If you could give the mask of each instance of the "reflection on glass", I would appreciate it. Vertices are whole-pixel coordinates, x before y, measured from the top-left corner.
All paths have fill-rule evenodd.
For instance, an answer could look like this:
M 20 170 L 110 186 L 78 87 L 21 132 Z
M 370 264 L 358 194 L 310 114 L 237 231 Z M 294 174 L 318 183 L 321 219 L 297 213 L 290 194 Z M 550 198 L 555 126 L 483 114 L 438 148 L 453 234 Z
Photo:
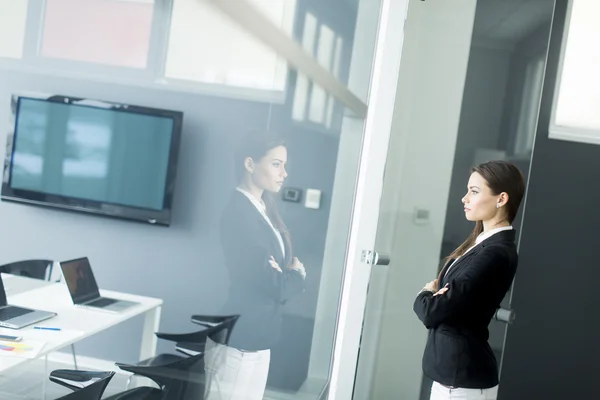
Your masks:
M 331 72 L 337 79 L 341 78 L 342 55 L 344 39 L 326 24 L 319 22 L 313 13 L 308 12 L 305 16 L 304 26 L 302 36 L 302 46 L 313 55 L 320 64 Z M 292 116 L 294 120 L 301 121 L 306 120 L 330 129 L 333 125 L 335 108 L 335 99 L 324 91 L 319 85 L 309 83 L 307 77 L 300 73 L 297 77 L 296 81 Z
M 316 398 L 326 389 L 330 371 L 337 316 L 363 131 L 363 121 L 349 118 L 342 124 L 342 107 L 326 94 L 305 78 L 303 95 L 299 77 L 295 95 L 301 99 L 294 102 L 291 91 L 284 105 L 245 101 L 231 101 L 191 93 L 163 92 L 157 102 L 177 104 L 187 115 L 177 194 L 179 219 L 161 241 L 149 243 L 150 237 L 126 247 L 133 257 L 153 245 L 168 250 L 152 253 L 152 268 L 166 267 L 173 284 L 160 283 L 160 294 L 150 281 L 139 286 L 151 296 L 162 297 L 177 308 L 161 321 L 161 330 L 183 332 L 193 329 L 186 325 L 192 313 L 220 314 L 237 311 L 242 315 L 226 348 L 208 343 L 231 361 L 231 354 L 260 359 L 248 381 L 258 397 L 263 390 L 269 399 Z M 23 104 L 15 138 L 15 159 L 37 159 L 17 163 L 25 172 L 16 173 L 11 185 L 31 190 L 41 190 L 88 198 L 99 196 L 114 202 L 128 202 L 125 186 L 153 207 L 155 193 L 141 184 L 153 174 L 130 176 L 134 171 L 148 171 L 165 160 L 165 153 L 150 150 L 152 141 L 140 133 L 149 129 L 137 126 L 140 121 L 123 121 L 116 115 L 102 117 L 86 109 L 65 113 L 59 104 L 53 113 L 35 103 Z M 285 67 L 281 73 L 276 55 L 256 44 L 248 33 L 223 34 L 219 20 L 190 7 L 203 4 L 199 1 L 175 0 L 166 75 L 171 78 L 273 89 L 286 89 Z M 285 136 L 291 174 L 283 180 L 286 187 L 303 189 L 297 201 L 282 201 L 282 194 L 275 196 L 278 209 L 289 230 L 293 247 L 285 244 L 285 226 L 277 224 L 277 218 L 265 210 L 273 229 L 254 204 L 243 193 L 235 190 L 231 164 L 240 136 L 249 127 L 262 127 Z M 305 43 L 311 43 L 310 52 L 344 82 L 348 81 L 356 12 L 351 1 L 313 2 L 309 11 L 302 9 L 308 25 Z M 226 370 L 233 364 L 209 359 L 210 347 L 206 351 L 208 396 L 239 387 Z M 258 167 L 281 172 L 281 165 L 262 165 L 263 154 L 245 150 L 235 169 L 245 175 L 251 170 L 256 180 Z M 150 92 L 139 88 L 115 86 L 115 96 L 134 96 L 142 102 Z M 318 210 L 304 207 L 306 190 L 310 188 L 323 192 Z M 306 280 L 299 278 L 298 263 L 285 259 L 297 254 L 308 271 Z M 122 145 L 140 150 L 135 157 L 122 158 Z M 372 64 L 368 53 L 357 57 L 358 63 Z M 124 361 L 118 345 L 111 359 Z M 297 109 L 302 118 L 291 118 L 292 101 Z M 248 226 L 260 233 L 243 236 Z M 138 1 L 121 1 L 113 4 L 146 4 Z M 294 1 L 271 1 L 287 7 Z M 141 263 L 132 262 L 128 269 L 139 268 Z M 249 156 L 253 163 L 239 165 Z M 120 134 L 126 129 L 136 137 Z M 370 1 L 367 8 L 379 8 Z M 123 124 L 136 125 L 129 130 Z
M 519 112 L 514 151 L 515 155 L 528 157 L 532 152 L 538 117 L 539 107 L 541 96 L 544 72 L 545 64 L 545 56 L 540 56 L 533 60 L 529 61 L 526 68 L 521 99 L 521 106 Z
M 154 7 L 154 0 L 130 1 L 88 0 L 47 0 L 44 21 L 42 55 L 47 57 L 136 68 L 145 68 L 147 63 Z
M 207 391 L 206 399 L 237 399 L 258 400 L 262 399 L 266 388 L 272 347 L 277 343 L 285 347 L 291 344 L 289 339 L 281 335 L 285 303 L 302 294 L 305 288 L 306 271 L 303 265 L 294 255 L 290 235 L 276 207 L 273 196 L 280 192 L 286 178 L 287 149 L 283 140 L 269 133 L 252 133 L 246 135 L 239 143 L 234 162 L 237 185 L 225 207 L 221 219 L 220 234 L 225 263 L 231 279 L 228 298 L 222 310 L 223 314 L 240 316 L 228 343 L 217 343 L 208 339 L 206 355 Z
M 188 80 L 205 83 L 212 83 L 251 88 L 273 90 L 284 90 L 287 76 L 287 65 L 275 52 L 234 23 L 207 2 L 195 0 L 174 0 L 165 73 L 168 78 Z M 296 0 L 249 0 L 254 5 L 284 31 L 290 35 L 293 29 L 296 9 Z
M 108 161 L 106 156 L 109 151 L 110 146 L 111 134 L 110 128 L 104 125 L 91 123 L 87 119 L 78 120 L 74 118 L 67 123 L 67 134 L 65 146 L 65 158 L 63 162 L 62 173 L 65 176 L 96 178 L 106 179 L 108 172 Z
M 28 0 L 0 0 L 0 58 L 4 57 L 11 58 L 21 58 L 23 54 L 23 49 L 26 27 L 26 21 L 28 5 Z
M 297 73 L 292 113 L 292 119 L 299 121 L 303 121 L 306 117 L 306 112 L 308 101 L 308 95 L 311 87 L 308 79 L 303 73 Z M 310 54 L 314 54 L 316 34 L 317 30 L 317 21 L 314 15 L 308 12 L 305 16 L 302 38 L 302 45 Z
M 130 113 L 28 99 L 21 99 L 15 133 L 11 187 L 15 189 L 22 189 L 117 204 L 162 210 L 173 120 L 166 118 Z

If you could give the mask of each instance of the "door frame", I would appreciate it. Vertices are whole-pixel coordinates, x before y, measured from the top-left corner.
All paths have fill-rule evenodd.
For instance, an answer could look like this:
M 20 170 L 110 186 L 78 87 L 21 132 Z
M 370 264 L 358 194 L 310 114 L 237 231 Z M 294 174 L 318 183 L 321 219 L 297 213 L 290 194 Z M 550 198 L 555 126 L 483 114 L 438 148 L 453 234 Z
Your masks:
M 370 84 L 367 115 L 364 124 L 364 134 L 353 210 L 343 279 L 329 388 L 327 398 L 338 400 L 350 400 L 353 396 L 365 312 L 372 265 L 361 259 L 363 250 L 374 250 L 377 233 L 380 206 L 383 190 L 384 176 L 393 119 L 404 36 L 404 28 L 410 0 L 382 0 L 378 35 L 375 47 L 375 54 Z

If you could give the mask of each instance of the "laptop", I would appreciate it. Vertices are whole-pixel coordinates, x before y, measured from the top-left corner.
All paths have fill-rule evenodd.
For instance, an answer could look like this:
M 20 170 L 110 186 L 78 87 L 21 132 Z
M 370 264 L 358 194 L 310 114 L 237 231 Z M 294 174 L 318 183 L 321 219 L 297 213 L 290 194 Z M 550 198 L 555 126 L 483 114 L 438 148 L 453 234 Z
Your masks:
M 51 318 L 57 314 L 53 312 L 42 311 L 15 306 L 7 305 L 7 298 L 2 278 L 0 273 L 0 327 L 4 327 L 14 329 L 19 329 L 39 322 Z
M 108 298 L 100 296 L 99 289 L 92 271 L 90 263 L 87 257 L 83 257 L 77 259 L 60 262 L 61 269 L 73 302 L 75 305 L 98 310 L 113 312 L 120 312 L 137 305 L 139 303 Z

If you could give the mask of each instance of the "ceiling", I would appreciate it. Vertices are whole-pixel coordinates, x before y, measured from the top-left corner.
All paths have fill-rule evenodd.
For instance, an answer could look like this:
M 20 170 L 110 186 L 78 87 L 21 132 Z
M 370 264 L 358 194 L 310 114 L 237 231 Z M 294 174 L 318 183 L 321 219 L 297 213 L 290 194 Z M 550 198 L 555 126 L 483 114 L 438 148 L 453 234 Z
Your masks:
M 478 40 L 499 42 L 507 46 L 513 46 L 533 32 L 542 25 L 551 21 L 554 4 L 554 0 L 478 0 L 475 20 L 473 32 L 473 38 Z

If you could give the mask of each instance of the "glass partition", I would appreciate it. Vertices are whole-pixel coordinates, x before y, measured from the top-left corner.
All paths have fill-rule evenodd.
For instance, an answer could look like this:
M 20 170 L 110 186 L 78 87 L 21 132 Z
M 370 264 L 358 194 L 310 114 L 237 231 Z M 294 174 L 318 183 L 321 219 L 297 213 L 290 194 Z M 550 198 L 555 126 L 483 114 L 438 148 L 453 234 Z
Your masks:
M 84 7 L 65 0 L 0 1 L 0 10 L 9 9 L 15 29 L 11 31 L 11 46 L 0 45 L 0 125 L 7 127 L 11 95 L 32 92 L 70 96 L 182 111 L 184 119 L 171 227 L 166 228 L 26 206 L 0 210 L 7 223 L 20 228 L 0 238 L 9 242 L 26 240 L 32 230 L 45 239 L 28 247 L 14 246 L 5 253 L 6 259 L 26 259 L 32 250 L 61 261 L 88 255 L 100 288 L 165 299 L 159 331 L 184 333 L 199 329 L 189 320 L 192 315 L 240 314 L 230 341 L 210 344 L 222 354 L 207 361 L 207 396 L 217 396 L 220 391 L 253 390 L 270 399 L 319 399 L 326 393 L 330 378 L 337 319 L 364 132 L 364 121 L 338 97 L 304 72 L 299 73 L 286 59 L 212 7 L 209 2 L 183 0 L 163 1 L 129 1 L 89 0 Z M 366 110 L 380 10 L 380 1 L 252 0 L 252 4 L 324 69 L 344 94 Z M 138 362 L 140 321 L 131 321 L 76 344 L 77 355 L 92 360 L 116 362 Z M 242 388 L 222 371 L 237 356 L 253 357 L 258 362 L 250 377 L 251 387 Z M 122 392 L 127 376 L 117 375 L 107 389 L 106 395 Z M 173 344 L 159 339 L 158 352 L 181 356 Z M 119 16 L 113 25 L 100 22 L 108 14 Z M 52 362 L 65 361 L 62 352 Z M 134 379 L 133 386 L 149 383 Z M 59 390 L 48 386 L 49 396 Z M 77 24 L 64 24 L 65 18 Z

